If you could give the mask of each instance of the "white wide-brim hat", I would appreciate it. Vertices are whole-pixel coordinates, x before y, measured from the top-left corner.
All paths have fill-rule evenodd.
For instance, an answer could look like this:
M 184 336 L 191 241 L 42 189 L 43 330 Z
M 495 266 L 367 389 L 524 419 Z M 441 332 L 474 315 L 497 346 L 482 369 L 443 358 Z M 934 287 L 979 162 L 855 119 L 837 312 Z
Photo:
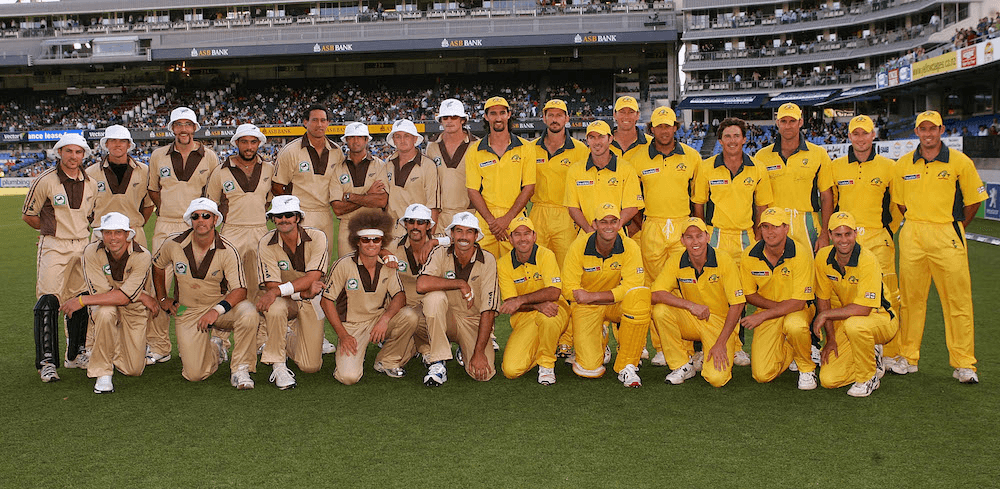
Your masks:
M 197 211 L 207 211 L 211 212 L 217 216 L 217 226 L 223 224 L 223 215 L 219 212 L 217 203 L 207 198 L 197 198 L 192 200 L 183 216 L 183 220 L 190 226 L 192 225 L 191 215 Z
M 400 225 L 404 225 L 404 219 L 426 219 L 430 221 L 431 227 L 435 226 L 436 224 L 432 217 L 432 211 L 427 207 L 419 203 L 415 203 L 409 205 L 406 209 L 403 216 L 397 220 Z
M 458 116 L 467 119 L 469 118 L 465 111 L 464 104 L 460 101 L 454 98 L 450 98 L 442 101 L 439 111 L 435 118 L 439 123 L 442 118 L 448 116 Z
M 237 142 L 241 137 L 248 136 L 257 138 L 260 144 L 261 145 L 265 144 L 267 140 L 266 136 L 261 131 L 257 126 L 248 123 L 239 125 L 236 130 L 230 141 L 233 146 L 237 146 Z
M 197 120 L 197 116 L 193 110 L 187 107 L 177 107 L 171 112 L 170 119 L 167 126 L 173 133 L 172 124 L 180 120 L 189 120 L 195 124 L 195 131 L 198 131 L 201 127 Z
M 282 214 L 288 212 L 295 212 L 302 216 L 304 215 L 300 207 L 300 201 L 295 195 L 282 195 L 274 197 L 271 203 L 271 208 L 266 212 L 266 216 L 269 217 L 276 214 Z
M 94 228 L 94 231 L 102 231 L 116 230 L 129 231 L 128 241 L 132 241 L 137 233 L 131 228 L 129 218 L 121 213 L 115 212 L 111 212 L 101 217 L 100 226 Z M 101 238 L 103 239 L 103 234 Z
M 423 136 L 419 134 L 413 122 L 403 119 L 393 123 L 392 128 L 386 138 L 388 143 L 391 147 L 396 148 L 395 142 L 393 140 L 393 135 L 398 132 L 402 132 L 416 136 L 417 138 L 415 146 L 419 146 L 424 140 Z
M 72 145 L 76 145 L 82 147 L 85 152 L 85 158 L 89 157 L 92 151 L 86 139 L 80 134 L 73 133 L 69 133 L 63 135 L 56 143 L 53 149 L 54 150 L 56 159 L 62 159 L 59 153 L 59 149 L 65 146 Z
M 476 229 L 478 232 L 477 242 L 485 237 L 485 236 L 480 227 L 478 219 L 472 213 L 466 212 L 460 212 L 454 216 L 452 223 L 445 229 L 449 234 L 453 227 L 458 226 L 462 226 Z
M 341 141 L 346 144 L 346 137 L 359 136 L 367 137 L 368 141 L 370 142 L 372 138 L 367 125 L 360 122 L 352 122 L 346 126 L 344 135 L 341 137 Z
M 99 145 L 103 150 L 108 151 L 106 143 L 108 139 L 117 139 L 128 140 L 130 143 L 129 152 L 135 149 L 136 145 L 129 130 L 123 126 L 119 125 L 112 125 L 105 129 L 104 137 L 100 140 Z

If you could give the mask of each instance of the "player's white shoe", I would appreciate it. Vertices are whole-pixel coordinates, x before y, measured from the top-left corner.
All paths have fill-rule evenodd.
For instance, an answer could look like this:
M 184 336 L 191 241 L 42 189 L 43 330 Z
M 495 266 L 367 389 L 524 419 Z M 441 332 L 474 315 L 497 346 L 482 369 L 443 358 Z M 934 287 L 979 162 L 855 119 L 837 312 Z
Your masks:
M 456 361 L 460 366 L 464 367 L 465 365 L 464 361 L 464 357 L 460 346 L 456 348 L 455 356 L 454 356 Z
M 89 351 L 81 350 L 77 355 L 73 361 L 64 359 L 64 368 L 77 368 L 85 370 L 89 367 Z
M 42 363 L 39 372 L 42 383 L 47 383 L 59 381 L 60 379 L 57 373 L 56 366 L 50 363 Z
M 877 375 L 865 382 L 855 382 L 847 392 L 848 395 L 854 397 L 867 397 L 876 389 L 880 386 L 880 380 Z
M 704 361 L 704 351 L 697 351 L 691 358 L 690 362 L 693 367 L 695 372 L 702 370 Z
M 641 361 L 642 360 L 647 360 L 650 358 L 650 354 L 648 350 L 644 348 L 643 349 L 640 356 Z
M 210 341 L 212 342 L 218 352 L 219 364 L 226 363 L 229 359 L 228 352 L 223 342 L 223 339 L 218 337 L 213 336 Z
M 106 375 L 98 377 L 96 381 L 94 389 L 94 394 L 99 394 L 114 393 L 114 387 L 112 381 L 112 375 Z
M 885 366 L 883 362 L 883 345 L 875 345 L 874 349 L 876 372 L 876 376 L 879 380 L 884 376 L 885 372 Z
M 447 381 L 447 373 L 444 361 L 439 361 L 430 365 L 427 373 L 424 377 L 423 381 L 426 386 L 435 387 L 441 385 Z
M 555 383 L 556 379 L 554 371 L 554 368 L 548 368 L 540 366 L 538 368 L 538 383 L 544 385 L 551 385 Z
M 811 372 L 799 372 L 798 385 L 798 389 L 803 390 L 811 390 L 816 389 L 818 384 L 817 379 L 816 372 L 815 371 Z
M 978 376 L 976 372 L 971 369 L 967 368 L 956 368 L 953 373 L 953 377 L 961 382 L 961 383 L 974 384 L 979 382 Z
M 693 377 L 697 374 L 693 364 L 689 362 L 674 370 L 667 375 L 665 379 L 666 384 L 678 385 L 684 383 L 684 381 Z
M 557 358 L 566 358 L 573 354 L 573 347 L 569 345 L 565 344 L 557 344 L 556 354 L 555 354 Z
M 564 360 L 564 363 L 571 365 L 575 364 L 575 352 L 571 352 Z
M 289 370 L 284 362 L 279 363 L 274 363 L 272 366 L 272 372 L 270 376 L 269 381 L 275 384 L 275 386 L 281 390 L 291 389 L 296 387 L 296 382 L 294 379 L 294 374 Z
M 799 370 L 797 363 L 794 359 L 789 365 L 788 370 L 794 372 L 798 372 Z
M 913 373 L 918 371 L 918 366 L 909 364 L 906 358 L 899 356 L 894 363 L 891 369 L 892 372 L 898 375 L 904 375 L 909 373 Z
M 751 360 L 750 356 L 746 351 L 742 350 L 738 350 L 734 353 L 733 364 L 736 366 L 747 366 L 751 365 Z
M 631 364 L 627 364 L 618 374 L 618 379 L 622 382 L 624 386 L 635 388 L 641 387 L 641 380 L 638 375 L 636 367 Z
M 249 371 L 249 365 L 245 364 L 240 364 L 235 372 L 231 374 L 231 385 L 239 390 L 249 390 L 253 389 L 255 385 Z
M 374 365 L 374 371 L 382 373 L 392 378 L 401 378 L 405 376 L 406 372 L 404 368 L 400 367 L 389 368 L 384 366 L 381 361 L 377 361 Z
M 157 353 L 153 353 L 147 344 L 146 353 L 146 360 L 145 358 L 146 365 L 152 365 L 158 363 L 164 363 L 170 360 L 172 356 L 168 353 L 163 355 Z
M 332 344 L 329 340 L 324 337 L 322 347 L 322 354 L 324 355 L 331 354 L 336 352 L 336 345 Z
M 814 364 L 818 366 L 821 362 L 821 349 L 815 345 L 811 345 L 811 359 Z
M 500 350 L 500 346 L 495 336 L 491 336 L 492 346 L 495 352 Z
M 606 346 L 604 353 L 603 362 L 605 365 L 609 363 L 611 359 L 611 351 L 609 346 Z
M 653 357 L 650 361 L 650 364 L 654 366 L 667 366 L 664 353 L 662 351 L 658 351 Z
M 896 363 L 896 359 L 893 357 L 883 356 L 882 359 L 883 368 L 887 371 L 892 371 Z

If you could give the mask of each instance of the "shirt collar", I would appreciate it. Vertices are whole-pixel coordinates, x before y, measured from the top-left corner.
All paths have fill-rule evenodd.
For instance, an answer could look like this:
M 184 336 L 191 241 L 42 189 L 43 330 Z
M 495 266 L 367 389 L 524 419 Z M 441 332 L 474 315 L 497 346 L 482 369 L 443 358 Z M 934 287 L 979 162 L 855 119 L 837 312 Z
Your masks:
M 804 135 L 800 133 L 799 136 L 799 145 L 796 152 L 808 150 L 806 139 Z M 772 144 L 772 151 L 781 155 L 781 144 L 780 140 Z M 794 156 L 795 152 L 792 153 Z
M 682 147 L 680 142 L 675 140 L 674 147 L 670 153 L 665 155 L 658 151 L 655 146 L 655 142 L 648 144 L 648 154 L 651 159 L 655 158 L 657 154 L 658 155 L 662 155 L 664 159 L 668 158 L 674 155 L 684 155 L 684 151 Z
M 539 247 L 536 243 L 533 247 L 527 262 L 523 263 L 518 261 L 516 253 L 516 249 L 511 251 L 512 263 L 514 269 L 516 269 L 522 265 L 527 264 L 537 265 L 537 252 Z
M 602 256 L 597 250 L 596 245 L 596 231 L 588 236 L 584 254 L 597 257 L 603 259 L 609 258 L 612 255 L 624 253 L 624 244 L 621 235 L 617 235 L 612 248 L 611 254 L 607 257 Z
M 479 151 L 487 151 L 496 155 L 489 143 L 489 133 L 487 136 L 483 137 L 477 147 Z M 523 144 L 520 137 L 519 137 L 511 133 L 511 141 L 505 150 L 505 153 L 510 150 L 517 147 L 521 146 Z M 497 155 L 498 157 L 501 155 Z
M 196 143 L 197 149 L 193 150 L 192 153 L 196 153 L 203 157 L 204 157 L 205 153 L 205 148 L 204 144 Z M 178 152 L 175 148 L 174 143 L 171 143 L 169 147 L 168 153 Z
M 938 162 L 948 163 L 950 159 L 950 152 L 948 147 L 942 142 L 942 146 L 937 156 L 929 161 L 924 158 L 920 152 L 920 146 L 918 145 L 914 152 L 914 162 L 918 159 L 923 159 L 927 163 L 934 161 L 940 161 Z
M 571 138 L 567 132 L 564 143 L 554 154 L 557 154 L 561 151 L 565 151 L 572 150 L 575 146 L 572 137 Z M 548 133 L 547 129 L 540 138 L 537 140 L 536 144 L 540 147 L 547 150 L 547 149 L 544 143 L 546 137 Z M 563 130 L 566 131 L 566 129 Z
M 710 267 L 717 268 L 718 264 L 715 249 L 711 245 L 707 245 L 706 261 L 704 265 L 705 268 Z M 690 259 L 688 252 L 684 251 L 681 257 L 679 267 L 682 268 L 693 268 L 693 264 Z
M 828 264 L 843 275 L 845 271 L 841 269 L 839 262 L 836 259 L 836 246 L 830 248 L 831 249 L 827 258 L 826 263 Z M 853 250 L 846 266 L 849 267 L 857 267 L 859 263 L 859 258 L 861 250 L 861 247 L 859 243 L 855 243 Z
M 485 264 L 485 257 L 482 249 L 477 242 L 475 245 L 476 249 L 473 262 L 478 261 Z M 457 258 L 455 245 L 453 242 L 447 249 L 448 254 L 455 256 Z M 467 266 L 466 264 L 462 266 Z
M 749 155 L 743 152 L 740 167 L 732 174 L 737 175 L 742 172 L 745 167 L 753 167 L 753 162 Z M 714 165 L 715 168 L 726 167 L 723 154 L 719 153 L 715 158 Z
M 603 168 L 612 171 L 612 172 L 617 171 L 617 157 L 614 153 L 610 153 L 611 158 L 607 166 Z M 588 157 L 585 169 L 589 170 L 593 168 L 597 168 L 595 163 L 593 163 L 592 155 Z
M 796 253 L 796 249 L 792 237 L 786 237 L 785 247 L 782 256 L 778 259 L 777 265 L 788 259 L 795 257 Z M 762 238 L 750 251 L 749 256 L 759 259 L 768 263 L 764 253 L 765 243 Z
M 848 149 L 848 163 L 862 163 L 856 156 L 852 145 Z M 867 159 L 862 162 L 866 162 L 874 160 L 876 153 L 876 149 L 874 144 L 871 149 L 870 153 Z

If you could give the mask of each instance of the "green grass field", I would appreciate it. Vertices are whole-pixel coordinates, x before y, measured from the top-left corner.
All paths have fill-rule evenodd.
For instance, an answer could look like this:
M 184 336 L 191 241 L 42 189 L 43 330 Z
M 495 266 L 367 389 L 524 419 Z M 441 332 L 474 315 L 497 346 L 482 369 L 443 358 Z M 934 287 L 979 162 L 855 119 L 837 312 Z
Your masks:
M 749 367 L 736 368 L 732 382 L 716 390 L 698 377 L 681 386 L 665 386 L 666 367 L 642 367 L 643 389 L 626 389 L 610 374 L 599 380 L 579 379 L 561 361 L 556 368 L 558 384 L 547 387 L 535 383 L 535 372 L 515 381 L 498 376 L 488 383 L 475 383 L 451 362 L 449 382 L 434 390 L 421 385 L 423 370 L 415 360 L 406 379 L 392 380 L 371 370 L 372 352 L 361 383 L 346 388 L 332 378 L 333 356 L 316 375 L 296 372 L 299 388 L 283 392 L 266 383 L 270 367 L 260 368 L 255 391 L 237 391 L 228 385 L 228 364 L 207 381 L 194 384 L 181 379 L 179 358 L 151 367 L 138 379 L 115 375 L 116 394 L 97 396 L 84 370 L 60 369 L 61 382 L 42 385 L 33 366 L 32 315 L 36 234 L 19 219 L 22 197 L 0 197 L 0 228 L 6 237 L 0 268 L 4 282 L 0 320 L 0 370 L 3 374 L 0 481 L 2 487 L 295 487 L 310 485 L 361 487 L 637 487 L 641 486 L 816 487 L 997 487 L 1000 402 L 996 301 L 1000 295 L 1000 249 L 976 242 L 969 243 L 976 312 L 980 385 L 962 385 L 952 379 L 947 360 L 941 311 L 935 294 L 931 299 L 919 373 L 901 377 L 888 374 L 878 391 L 865 400 L 847 397 L 845 389 L 798 392 L 795 373 L 786 373 L 771 384 L 759 385 L 751 379 Z M 970 231 L 1000 236 L 997 223 L 975 223 Z M 502 345 L 510 330 L 504 319 L 496 327 Z

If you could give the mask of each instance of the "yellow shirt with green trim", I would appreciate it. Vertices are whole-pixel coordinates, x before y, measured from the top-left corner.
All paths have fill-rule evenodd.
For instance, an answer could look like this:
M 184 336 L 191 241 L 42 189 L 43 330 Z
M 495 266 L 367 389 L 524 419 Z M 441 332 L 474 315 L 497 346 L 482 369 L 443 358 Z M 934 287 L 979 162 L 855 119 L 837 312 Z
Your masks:
M 679 255 L 675 254 L 669 257 L 663 269 L 652 285 L 652 292 L 661 291 L 672 293 L 679 290 L 681 297 L 694 303 L 707 306 L 712 314 L 725 318 L 730 306 L 745 303 L 745 298 L 737 266 L 731 257 L 724 253 L 717 253 L 713 247 L 708 246 L 706 260 L 700 274 L 692 263 L 687 250 Z
M 563 266 L 563 297 L 569 301 L 574 301 L 573 290 L 582 289 L 592 292 L 612 291 L 615 302 L 622 301 L 627 291 L 644 285 L 644 272 L 639 245 L 630 238 L 618 235 L 613 244 L 610 254 L 606 257 L 600 254 L 596 246 L 596 233 L 591 233 L 577 238 L 568 251 Z
M 566 174 L 573 163 L 585 161 L 589 158 L 589 149 L 584 143 L 567 135 L 564 145 L 557 149 L 555 153 L 550 154 L 545 146 L 544 139 L 547 133 L 531 142 L 536 150 L 536 186 L 531 201 L 535 203 L 540 203 L 560 206 L 563 205 L 566 183 Z
M 645 150 L 636 152 L 630 160 L 638 173 L 643 194 L 650 197 L 646 201 L 645 215 L 652 218 L 669 219 L 691 216 L 691 196 L 693 192 L 693 185 L 702 160 L 698 152 L 683 143 L 676 142 L 673 150 L 666 155 L 658 151 L 654 144 L 649 144 Z
M 889 313 L 892 317 L 891 305 L 885 294 L 881 270 L 877 257 L 870 251 L 856 243 L 846 266 L 841 267 L 836 258 L 835 246 L 827 246 L 817 252 L 815 260 L 816 286 L 815 296 L 819 299 L 829 300 L 835 295 L 843 305 L 852 304 L 873 308 L 872 313 Z
M 692 201 L 697 204 L 705 204 L 705 220 L 707 224 L 726 230 L 747 230 L 752 228 L 754 223 L 753 218 L 755 206 L 769 206 L 773 201 L 773 197 L 769 175 L 765 167 L 743 152 L 741 163 L 735 174 L 724 164 L 724 156 L 720 153 L 706 159 L 702 162 L 695 181 L 695 187 Z
M 481 139 L 474 147 L 470 147 L 465 156 L 466 172 L 466 188 L 480 191 L 488 207 L 510 209 L 524 186 L 536 184 L 536 154 L 535 147 L 522 138 L 511 134 L 511 141 L 503 155 L 497 155 L 490 146 L 488 137 Z
M 821 205 L 819 193 L 830 189 L 833 184 L 829 156 L 825 149 L 807 141 L 800 135 L 799 146 L 793 154 L 786 158 L 781 154 L 780 141 L 759 150 L 753 157 L 769 171 L 774 198 L 773 206 L 806 212 L 821 211 Z
M 609 147 L 610 151 L 620 158 L 626 161 L 630 161 L 635 154 L 643 152 L 648 146 L 652 144 L 652 139 L 646 134 L 641 131 L 637 131 L 637 140 L 632 143 L 626 148 L 622 148 L 620 144 L 613 139 Z
M 853 147 L 849 148 L 847 154 L 832 161 L 831 167 L 837 201 L 836 210 L 850 212 L 860 227 L 877 229 L 883 227 L 888 228 L 892 220 L 891 210 L 892 202 L 892 195 L 895 191 L 895 163 L 892 159 L 876 154 L 874 146 L 867 160 L 861 161 L 856 157 Z
M 765 244 L 763 240 L 744 250 L 740 263 L 741 279 L 744 293 L 748 295 L 756 293 L 766 299 L 776 302 L 792 299 L 803 300 L 814 300 L 814 268 L 811 254 L 789 237 L 786 241 L 783 253 L 773 267 L 765 258 L 764 251 Z
M 504 300 L 532 293 L 547 287 L 554 287 L 561 290 L 562 286 L 561 273 L 554 253 L 550 250 L 535 244 L 527 261 L 523 263 L 517 260 L 516 249 L 504 255 L 498 263 L 498 275 L 501 294 Z
M 936 157 L 928 161 L 920 154 L 920 148 L 901 157 L 896 164 L 896 191 L 893 197 L 895 203 L 906 206 L 906 220 L 923 221 L 937 223 L 947 223 L 965 220 L 963 206 L 973 205 L 987 199 L 985 187 L 971 159 L 961 152 L 949 148 L 942 143 L 942 149 Z
M 595 220 L 594 209 L 595 205 L 605 202 L 615 203 L 622 209 L 634 207 L 640 210 L 644 208 L 643 196 L 634 168 L 628 162 L 618 159 L 616 155 L 611 155 L 611 161 L 603 168 L 597 167 L 590 156 L 585 161 L 574 163 L 567 172 L 563 205 L 569 208 L 580 208 L 588 222 Z

